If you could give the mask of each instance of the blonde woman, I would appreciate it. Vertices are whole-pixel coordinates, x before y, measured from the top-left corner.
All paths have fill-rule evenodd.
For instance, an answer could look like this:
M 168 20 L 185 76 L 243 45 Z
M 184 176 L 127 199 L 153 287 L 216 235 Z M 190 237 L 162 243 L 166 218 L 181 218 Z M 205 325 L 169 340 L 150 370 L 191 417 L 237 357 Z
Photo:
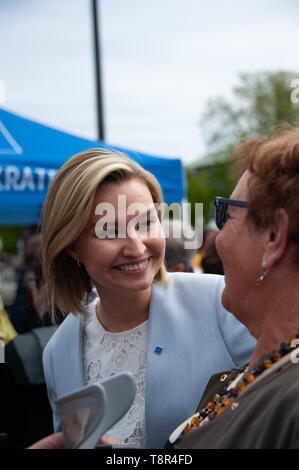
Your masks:
M 137 389 L 135 401 L 126 415 L 106 434 L 133 446 L 158 448 L 163 446 L 172 428 L 191 414 L 197 403 L 199 389 L 203 390 L 212 373 L 243 363 L 249 358 L 255 343 L 245 328 L 221 306 L 221 295 L 224 284 L 222 276 L 202 275 L 187 273 L 167 273 L 164 264 L 165 239 L 161 224 L 161 213 L 153 206 L 163 202 L 160 186 L 154 176 L 126 156 L 99 149 L 92 149 L 74 156 L 59 170 L 51 185 L 44 205 L 42 230 L 43 242 L 43 268 L 48 296 L 53 312 L 56 304 L 62 312 L 71 312 L 51 339 L 44 353 L 44 368 L 50 402 L 53 409 L 55 431 L 60 430 L 60 418 L 53 401 L 58 397 L 86 384 L 97 382 L 123 370 L 131 371 L 136 379 Z

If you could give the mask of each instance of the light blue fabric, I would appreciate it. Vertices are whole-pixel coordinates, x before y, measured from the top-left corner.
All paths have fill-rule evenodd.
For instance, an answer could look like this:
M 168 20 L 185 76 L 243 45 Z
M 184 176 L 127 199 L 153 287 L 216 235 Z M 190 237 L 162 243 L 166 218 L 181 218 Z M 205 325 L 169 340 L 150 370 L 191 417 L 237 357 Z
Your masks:
M 194 412 L 210 376 L 215 373 L 246 363 L 249 359 L 255 346 L 255 341 L 244 326 L 221 306 L 221 295 L 224 284 L 224 277 L 216 275 L 185 273 L 169 273 L 170 281 L 168 285 L 154 284 L 151 297 L 149 321 L 146 380 L 146 431 L 148 448 L 162 448 L 175 427 Z M 82 317 L 69 315 L 50 340 L 44 351 L 44 369 L 50 402 L 53 410 L 55 432 L 60 429 L 60 418 L 53 402 L 58 397 L 84 385 L 82 353 Z M 160 355 L 154 352 L 157 346 L 163 349 Z

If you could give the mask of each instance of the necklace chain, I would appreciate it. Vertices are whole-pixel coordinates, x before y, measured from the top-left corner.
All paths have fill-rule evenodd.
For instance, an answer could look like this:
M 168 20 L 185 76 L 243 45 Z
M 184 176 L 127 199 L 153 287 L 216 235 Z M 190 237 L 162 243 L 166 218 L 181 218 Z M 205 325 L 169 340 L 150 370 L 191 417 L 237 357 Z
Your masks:
M 181 433 L 176 440 L 174 444 L 178 444 L 183 437 L 185 435 L 193 429 L 200 427 L 212 421 L 230 407 L 238 406 L 235 401 L 238 396 L 245 390 L 248 385 L 253 383 L 257 377 L 267 370 L 289 353 L 295 350 L 299 345 L 299 330 L 295 336 L 289 339 L 289 343 L 281 343 L 280 348 L 262 357 L 255 365 L 252 369 L 246 368 L 244 372 L 240 373 L 237 377 L 222 388 L 219 393 L 214 396 L 212 400 L 207 403 L 205 407 L 189 418 Z

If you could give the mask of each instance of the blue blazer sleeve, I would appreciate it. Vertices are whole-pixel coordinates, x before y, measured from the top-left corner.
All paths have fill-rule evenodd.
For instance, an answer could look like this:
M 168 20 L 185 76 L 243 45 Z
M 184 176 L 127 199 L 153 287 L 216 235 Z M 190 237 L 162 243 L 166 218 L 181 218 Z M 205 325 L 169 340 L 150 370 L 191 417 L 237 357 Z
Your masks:
M 70 313 L 51 338 L 43 352 L 43 361 L 44 373 L 47 386 L 48 397 L 53 413 L 53 425 L 55 433 L 61 429 L 61 423 L 59 411 L 54 401 L 64 395 L 84 386 L 82 352 L 82 324 L 83 317 L 80 315 L 75 316 Z
M 51 347 L 47 345 L 43 353 L 43 364 L 45 379 L 47 386 L 48 399 L 52 409 L 53 425 L 54 432 L 57 432 L 61 430 L 61 422 L 59 413 L 57 408 L 54 402 L 57 397 L 55 391 L 56 390 L 55 383 L 55 377 L 54 370 L 53 357 L 51 353 Z
M 147 358 L 146 395 L 147 448 L 159 448 L 163 447 L 171 432 L 182 422 L 193 414 L 211 376 L 217 372 L 228 370 L 249 360 L 255 345 L 255 341 L 246 328 L 230 313 L 222 307 L 221 298 L 224 285 L 223 276 L 188 273 L 173 273 L 167 286 L 154 285 L 151 299 Z M 160 354 L 155 354 L 156 346 L 163 350 Z

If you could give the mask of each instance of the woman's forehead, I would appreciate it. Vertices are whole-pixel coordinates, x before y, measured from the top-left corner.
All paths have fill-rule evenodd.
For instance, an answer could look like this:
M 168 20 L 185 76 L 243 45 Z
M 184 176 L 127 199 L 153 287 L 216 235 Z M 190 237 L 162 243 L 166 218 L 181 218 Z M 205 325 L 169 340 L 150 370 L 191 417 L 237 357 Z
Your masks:
M 135 216 L 148 217 L 155 208 L 152 196 L 146 184 L 140 180 L 132 179 L 121 183 L 105 183 L 103 186 L 99 188 L 96 194 L 90 219 L 90 225 L 95 224 L 98 219 L 102 217 L 105 217 L 107 221 L 114 221 L 130 219 Z
M 235 188 L 230 197 L 232 199 L 244 201 L 248 201 L 248 186 L 249 180 L 251 176 L 250 172 L 247 169 L 242 175 L 239 180 Z
M 115 200 L 116 203 L 119 196 L 126 196 L 126 198 L 152 199 L 151 193 L 146 183 L 142 180 L 135 178 L 131 178 L 115 182 L 109 182 L 105 183 L 98 188 L 96 192 L 95 199 L 102 199 L 104 203 L 109 200 Z

